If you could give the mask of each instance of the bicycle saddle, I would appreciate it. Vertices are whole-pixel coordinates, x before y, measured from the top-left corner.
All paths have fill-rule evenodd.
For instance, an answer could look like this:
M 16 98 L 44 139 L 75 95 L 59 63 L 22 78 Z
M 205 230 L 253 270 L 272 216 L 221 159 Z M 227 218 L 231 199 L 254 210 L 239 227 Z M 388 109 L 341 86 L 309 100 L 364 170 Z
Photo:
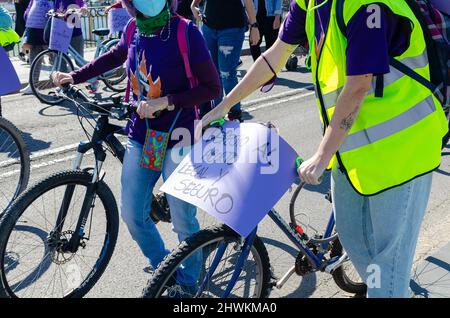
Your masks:
M 98 36 L 105 36 L 109 35 L 110 31 L 108 28 L 97 28 L 99 29 L 95 29 L 91 32 L 94 34 Z

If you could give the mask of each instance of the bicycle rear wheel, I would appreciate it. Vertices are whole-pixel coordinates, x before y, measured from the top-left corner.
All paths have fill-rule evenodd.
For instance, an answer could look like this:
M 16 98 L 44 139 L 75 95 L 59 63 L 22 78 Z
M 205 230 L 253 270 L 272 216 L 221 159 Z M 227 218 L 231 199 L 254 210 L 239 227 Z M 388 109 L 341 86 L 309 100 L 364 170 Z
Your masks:
M 450 108 L 446 108 L 448 109 L 445 109 L 445 113 L 447 118 L 449 128 L 449 132 L 445 135 L 443 139 L 442 148 L 445 148 L 447 145 L 450 139 Z
M 43 103 L 51 105 L 55 105 L 59 104 L 63 101 L 62 97 L 58 96 L 57 91 L 58 88 L 53 84 L 52 75 L 56 72 L 70 72 L 74 70 L 73 63 L 67 55 L 54 50 L 46 50 L 37 55 L 31 66 L 29 81 L 32 90 L 35 96 Z
M 30 159 L 28 149 L 20 131 L 12 123 L 5 119 L 0 117 L 0 194 L 0 214 L 7 209 L 18 196 L 27 186 L 29 180 L 30 170 Z
M 352 264 L 350 260 L 345 262 L 332 273 L 333 278 L 338 287 L 347 292 L 358 295 L 365 295 L 367 292 L 367 287 L 362 280 L 360 276 Z M 342 255 L 343 251 L 342 245 L 338 239 L 333 242 L 333 247 L 331 253 L 331 257 L 337 257 Z
M 127 83 L 126 78 L 127 80 L 127 74 L 125 65 L 124 64 L 108 72 L 100 77 L 107 87 L 112 90 L 116 92 L 124 92 L 126 88 Z M 104 42 L 104 49 L 101 50 L 100 55 L 101 55 L 109 51 L 119 43 L 119 39 L 112 39 Z
M 221 298 L 235 270 L 236 263 L 241 253 L 242 238 L 228 227 L 222 225 L 203 230 L 199 232 L 180 244 L 178 248 L 168 255 L 158 267 L 143 293 L 143 298 L 191 298 L 195 297 L 202 298 Z M 231 298 L 267 298 L 271 290 L 270 280 L 271 275 L 269 255 L 262 241 L 256 237 L 248 257 L 244 263 L 243 268 L 229 296 Z M 218 249 L 221 244 L 225 244 L 224 253 L 214 272 L 210 273 Z M 200 295 L 196 295 L 202 285 L 203 289 Z M 190 268 L 189 276 L 186 272 L 186 268 Z M 196 272 L 192 268 L 198 268 Z
M 111 190 L 103 181 L 98 183 L 95 192 L 95 199 L 90 209 L 82 237 L 76 244 L 77 250 L 73 252 L 67 250 L 68 243 L 75 232 L 83 202 L 92 179 L 92 175 L 84 171 L 66 171 L 52 176 L 30 188 L 21 195 L 8 210 L 0 222 L 0 296 L 5 297 L 49 298 L 82 297 L 90 290 L 102 275 L 112 255 L 117 240 L 119 219 L 117 205 Z M 67 212 L 62 218 L 60 214 L 64 205 Z M 73 193 L 67 197 L 68 191 Z

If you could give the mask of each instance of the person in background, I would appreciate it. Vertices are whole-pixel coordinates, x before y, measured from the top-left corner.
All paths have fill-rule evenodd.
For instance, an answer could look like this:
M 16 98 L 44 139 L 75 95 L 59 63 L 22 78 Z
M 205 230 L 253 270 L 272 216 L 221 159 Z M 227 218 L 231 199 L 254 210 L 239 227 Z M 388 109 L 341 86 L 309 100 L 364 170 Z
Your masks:
M 24 14 L 29 4 L 30 0 L 15 0 L 14 3 L 16 14 L 15 28 L 15 32 L 21 37 L 22 37 L 25 30 L 25 23 Z
M 7 9 L 0 5 L 0 46 L 4 47 L 7 50 L 11 50 L 14 45 L 20 41 L 19 35 L 12 29 L 13 21 L 11 16 Z
M 192 0 L 191 9 L 196 22 L 204 21 L 202 31 L 213 60 L 220 75 L 223 90 L 227 94 L 238 84 L 237 74 L 237 70 L 247 27 L 249 22 L 250 28 L 250 44 L 255 44 L 259 42 L 260 38 L 254 7 L 252 0 L 208 0 L 205 4 L 204 13 L 201 12 L 198 6 L 202 0 Z M 241 103 L 237 103 L 230 111 L 228 115 L 230 119 L 235 119 L 242 121 Z M 205 114 L 209 110 L 207 105 L 202 105 L 201 110 L 201 114 Z M 219 99 L 214 101 L 215 106 L 223 99 L 223 91 L 222 95 Z
M 87 4 L 86 4 L 85 0 L 54 0 L 54 11 L 61 13 L 66 13 L 68 9 L 72 8 L 78 10 L 79 14 L 84 16 L 88 14 Z M 84 41 L 82 32 L 81 25 L 74 27 L 72 35 L 71 43 L 70 45 L 82 56 L 84 56 Z
M 253 0 L 256 12 L 257 12 L 256 16 L 259 27 L 259 32 L 261 36 L 260 41 L 254 45 L 250 46 L 251 53 L 254 61 L 261 55 L 261 43 L 264 36 L 266 46 L 266 50 L 270 48 L 275 42 L 278 36 L 279 29 L 281 24 L 282 6 L 282 0 Z
M 24 16 L 26 23 L 26 28 L 23 37 L 23 45 L 22 49 L 25 51 L 29 51 L 29 64 L 31 65 L 38 54 L 48 48 L 48 46 L 44 39 L 44 29 L 48 19 L 47 12 L 52 9 L 54 4 L 53 0 L 31 0 L 26 11 L 25 10 Z M 20 91 L 25 94 L 32 94 L 31 86 L 28 85 Z
M 339 14 L 337 0 L 293 0 L 279 37 L 273 46 L 259 58 L 241 81 L 222 103 L 203 117 L 203 126 L 224 116 L 233 105 L 263 85 L 271 83 L 298 45 L 308 40 L 310 49 L 312 69 L 320 115 L 325 126 L 323 139 L 315 154 L 300 165 L 298 172 L 303 182 L 318 185 L 327 166 L 332 168 L 332 198 L 337 231 L 344 248 L 363 281 L 368 282 L 367 298 L 411 298 L 409 285 L 416 246 L 431 190 L 433 172 L 441 163 L 442 137 L 449 131 L 442 105 L 429 89 L 411 77 L 395 70 L 390 64 L 390 58 L 405 63 L 430 81 L 430 68 L 424 30 L 406 1 L 390 0 L 347 0 L 345 10 Z M 340 30 L 338 16 L 343 16 L 345 31 Z M 373 11 L 378 13 L 378 24 L 373 24 Z M 371 4 L 374 11 L 366 9 Z M 292 116 L 302 116 L 300 111 Z

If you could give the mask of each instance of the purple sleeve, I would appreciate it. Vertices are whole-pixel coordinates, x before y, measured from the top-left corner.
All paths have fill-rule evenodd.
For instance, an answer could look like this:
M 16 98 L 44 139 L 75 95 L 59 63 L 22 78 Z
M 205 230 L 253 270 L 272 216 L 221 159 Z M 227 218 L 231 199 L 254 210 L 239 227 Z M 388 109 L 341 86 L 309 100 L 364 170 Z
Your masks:
M 76 4 L 81 8 L 86 7 L 87 9 L 87 5 L 85 1 L 86 0 L 76 0 Z
M 221 86 L 218 73 L 211 59 L 210 59 L 192 66 L 192 71 L 198 82 L 198 86 L 192 89 L 176 94 L 170 95 L 170 101 L 177 107 L 190 108 L 220 97 Z
M 33 0 L 30 0 L 29 4 L 27 8 L 24 13 L 24 20 L 27 20 L 28 15 L 31 8 L 33 4 Z
M 388 23 L 389 21 L 387 14 L 384 10 L 380 10 L 380 15 L 379 26 L 374 19 L 374 12 L 370 11 L 368 13 L 366 7 L 362 7 L 353 17 L 349 22 L 347 26 L 347 36 L 348 42 L 346 55 L 347 57 L 347 75 L 351 76 L 367 74 L 384 74 L 389 73 L 389 29 L 393 27 Z
M 100 75 L 121 65 L 126 61 L 128 54 L 128 49 L 125 43 L 124 35 L 122 37 L 119 43 L 109 51 L 78 70 L 70 73 L 74 80 L 74 84 L 77 84 L 85 82 L 90 79 Z
M 295 0 L 291 2 L 290 8 L 282 27 L 279 37 L 283 42 L 293 45 L 305 45 L 307 42 L 307 37 L 305 29 L 306 17 L 306 12 L 299 7 Z
M 219 76 L 215 66 L 212 61 L 210 54 L 208 50 L 203 36 L 195 25 L 191 24 L 189 31 L 190 61 L 191 68 L 194 75 L 198 81 L 198 86 L 192 89 L 176 94 L 172 94 L 170 97 L 173 104 L 178 107 L 192 107 L 214 99 L 220 96 L 221 85 Z

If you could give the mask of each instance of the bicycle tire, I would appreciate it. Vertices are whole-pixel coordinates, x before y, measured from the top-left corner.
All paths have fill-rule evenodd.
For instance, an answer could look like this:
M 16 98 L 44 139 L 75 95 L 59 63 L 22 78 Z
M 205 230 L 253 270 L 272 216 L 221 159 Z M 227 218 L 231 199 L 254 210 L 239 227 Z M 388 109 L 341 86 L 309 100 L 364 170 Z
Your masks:
M 11 204 L 19 195 L 19 194 L 25 190 L 28 184 L 30 175 L 30 156 L 27 145 L 23 138 L 20 130 L 13 124 L 9 121 L 2 117 L 0 117 L 0 131 L 5 131 L 13 140 L 16 144 L 19 150 L 20 162 L 20 177 L 18 185 L 14 194 L 11 200 L 7 206 L 6 205 L 6 211 Z M 0 211 L 1 216 L 2 211 Z
M 38 98 L 39 101 L 45 104 L 52 105 L 57 105 L 64 101 L 64 97 L 55 97 L 49 98 L 48 99 L 49 95 L 45 95 L 38 92 L 34 78 L 35 70 L 40 60 L 46 55 L 50 53 L 54 54 L 58 54 L 59 52 L 55 50 L 50 50 L 50 49 L 42 52 L 38 54 L 31 65 L 29 79 L 30 86 L 34 95 Z M 69 73 L 75 69 L 72 61 L 66 54 L 62 54 L 62 57 L 67 64 L 69 68 L 64 71 Z M 60 71 L 59 69 L 55 71 Z
M 164 290 L 164 286 L 173 274 L 173 273 L 182 261 L 187 258 L 198 249 L 205 246 L 210 242 L 214 242 L 218 240 L 240 239 L 241 237 L 231 229 L 225 225 L 217 226 L 205 229 L 198 232 L 184 241 L 163 260 L 146 286 L 143 291 L 143 298 L 158 298 Z M 270 282 L 271 278 L 271 269 L 269 256 L 264 244 L 259 237 L 255 237 L 252 250 L 257 253 L 261 259 L 262 268 L 261 271 L 263 275 L 261 291 L 257 298 L 268 298 L 272 287 Z
M 115 79 L 111 79 L 106 76 L 102 75 L 101 74 L 100 78 L 108 88 L 115 92 L 124 92 L 126 89 L 126 85 L 121 88 L 116 86 L 118 85 L 124 81 L 127 77 L 127 73 L 124 67 L 123 68 L 122 66 L 123 72 L 119 78 Z M 111 39 L 103 43 L 105 50 L 101 53 L 103 54 L 109 51 L 112 47 L 116 45 L 120 41 L 117 39 Z
M 366 284 L 360 282 L 356 282 L 352 280 L 346 272 L 344 266 L 341 266 L 333 271 L 332 275 L 333 279 L 338 287 L 344 291 L 352 294 L 359 295 L 365 295 L 367 292 L 367 288 Z M 335 239 L 337 240 L 333 242 L 333 245 L 331 253 L 331 257 L 336 257 L 342 255 L 343 249 L 339 239 Z
M 40 196 L 57 187 L 71 184 L 87 186 L 92 182 L 92 174 L 85 171 L 64 171 L 53 175 L 36 184 L 20 195 L 19 197 L 7 211 L 0 221 L 0 297 L 5 298 L 18 298 L 11 290 L 6 279 L 5 266 L 4 262 L 7 243 L 13 229 L 20 217 L 29 205 L 36 201 Z M 70 293 L 64 296 L 64 298 L 80 298 L 87 294 L 103 274 L 112 256 L 117 240 L 119 225 L 119 216 L 116 201 L 111 190 L 104 181 L 100 181 L 97 186 L 96 193 L 97 197 L 102 203 L 105 209 L 105 213 L 107 225 L 107 230 L 99 258 L 96 263 L 96 265 L 82 283 Z

